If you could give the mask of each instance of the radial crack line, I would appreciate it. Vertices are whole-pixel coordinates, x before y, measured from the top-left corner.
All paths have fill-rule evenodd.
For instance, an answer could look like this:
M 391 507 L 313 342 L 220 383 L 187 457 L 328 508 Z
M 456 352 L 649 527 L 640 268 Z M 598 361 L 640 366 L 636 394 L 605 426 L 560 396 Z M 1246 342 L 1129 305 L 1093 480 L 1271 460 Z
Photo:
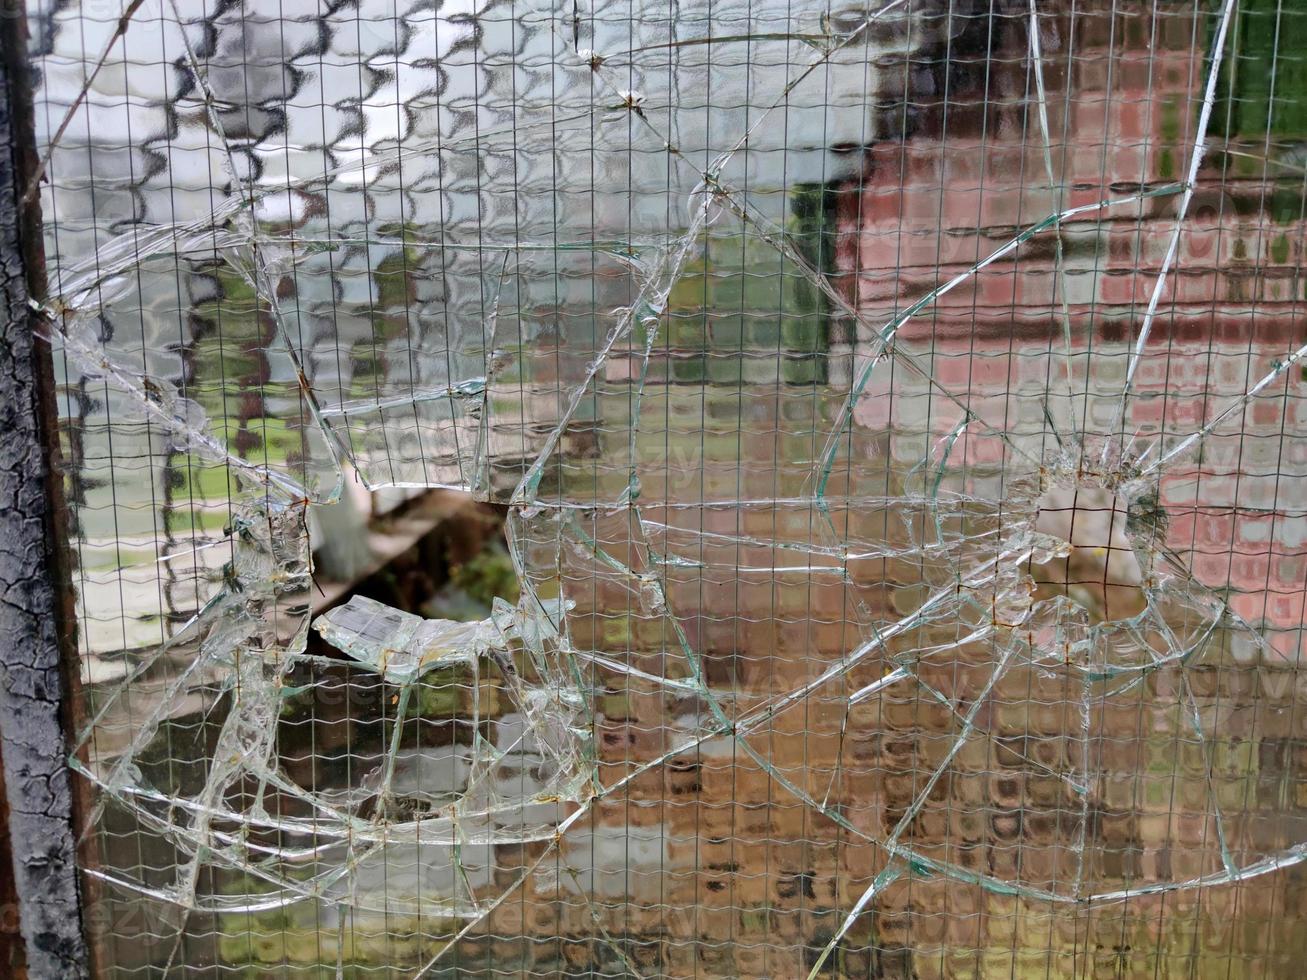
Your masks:
M 925 804 L 935 786 L 965 744 L 972 730 L 976 716 L 1005 672 L 1012 654 L 1010 648 L 1004 648 L 985 686 L 974 700 L 963 722 L 961 734 L 956 738 L 944 758 L 932 773 L 917 796 L 901 817 L 884 846 L 893 853 L 899 839 L 912 823 Z M 871 901 L 887 883 L 880 880 L 891 870 L 887 868 L 873 882 L 847 916 L 840 928 L 826 945 L 808 975 L 808 980 L 815 980 L 827 958 Z M 893 881 L 900 872 L 895 866 L 895 874 L 888 880 Z
M 1207 147 L 1207 132 L 1215 100 L 1219 73 L 1223 58 L 1226 38 L 1236 0 L 1224 0 L 1221 17 L 1212 49 L 1212 56 L 1189 167 L 1176 215 L 1174 228 L 1140 328 L 1134 349 L 1129 360 L 1114 423 L 1109 431 L 1109 439 L 1104 442 L 1102 462 L 1106 464 L 1111 445 L 1110 435 L 1119 429 L 1123 430 L 1127 403 L 1139 362 L 1150 335 L 1154 318 L 1176 256 L 1185 218 L 1196 187 L 1198 175 Z
M 606 363 L 616 345 L 630 333 L 636 315 L 641 306 L 650 305 L 648 297 L 658 291 L 661 283 L 664 291 L 677 280 L 700 229 L 708 223 L 712 197 L 704 195 L 686 232 L 672 241 L 662 255 L 635 298 L 610 331 L 603 346 L 589 362 L 585 376 L 574 388 L 559 421 L 550 432 L 532 464 L 519 482 L 510 499 L 510 505 L 523 506 L 533 501 L 545 466 L 557 447 L 568 424 L 583 400 L 587 389 Z
M 956 395 L 942 385 L 910 355 L 894 343 L 900 327 L 914 316 L 994 262 L 1012 252 L 1040 232 L 1078 215 L 1177 192 L 1178 184 L 1166 186 L 1120 198 L 1108 198 L 1056 212 L 1029 227 L 987 256 L 932 290 L 875 330 L 881 349 L 873 354 L 855 382 L 838 415 L 820 459 L 823 467 L 814 474 L 819 478 L 818 497 L 822 495 L 838 454 L 842 431 L 851 416 L 854 404 L 864 391 L 879 360 L 888 355 L 893 355 L 983 426 L 998 435 L 1018 454 L 1030 461 L 1030 456 L 1013 444 L 1007 434 L 986 421 Z M 866 318 L 826 282 L 822 291 L 837 301 L 843 311 L 857 319 L 859 323 L 870 326 Z
M 540 867 L 559 845 L 562 839 L 573 826 L 586 816 L 598 799 L 608 796 L 646 772 L 663 765 L 670 759 L 724 733 L 717 731 L 702 733 L 686 744 L 678 747 L 653 760 L 619 780 L 602 794 L 595 794 L 581 801 L 573 812 L 560 822 L 551 842 L 522 872 L 516 880 L 485 906 L 483 915 L 462 927 L 441 950 L 413 975 L 416 980 L 429 974 L 448 950 L 464 938 L 481 922 L 507 901 Z
M 181 36 L 188 66 L 202 95 L 206 115 L 220 141 L 232 182 L 246 199 L 250 224 L 248 246 L 256 279 L 262 279 L 262 289 L 258 282 L 250 282 L 256 293 L 267 303 L 276 324 L 278 336 L 283 339 L 286 354 L 294 369 L 298 386 L 315 425 L 332 453 L 332 461 L 336 474 L 336 482 L 325 502 L 334 502 L 343 488 L 345 479 L 342 458 L 350 459 L 350 453 L 339 433 L 323 419 L 320 405 L 303 367 L 299 355 L 291 343 L 285 317 L 281 310 L 277 288 L 271 277 L 256 238 L 257 218 L 254 207 L 255 197 L 252 181 L 243 180 L 236 164 L 231 141 L 215 108 L 217 101 L 189 38 L 183 30 Z M 176 0 L 167 0 L 179 22 L 184 23 Z
M 1069 773 L 1060 772 L 1010 745 L 1000 744 L 997 751 L 1012 755 L 1052 778 L 1062 782 L 1080 797 L 1085 797 L 1089 792 L 1089 781 L 1087 776 L 1083 776 L 1078 780 Z M 965 720 L 955 701 L 936 687 L 923 679 L 920 675 L 909 672 L 919 686 L 953 716 L 954 719 L 965 724 Z
M 112 382 L 115 388 L 127 395 L 149 416 L 178 438 L 187 449 L 194 449 L 216 461 L 228 465 L 257 483 L 281 492 L 285 502 L 306 498 L 307 490 L 303 485 L 267 465 L 254 463 L 232 454 L 222 442 L 201 428 L 194 427 L 178 415 L 166 410 L 160 398 L 152 395 L 147 387 L 151 382 L 121 368 L 112 362 L 103 351 L 89 348 L 47 320 L 53 337 L 83 370 Z
M 651 577 L 661 605 L 666 611 L 679 647 L 690 669 L 693 680 L 698 687 L 701 695 L 708 703 L 710 712 L 722 728 L 731 729 L 735 727 L 723 708 L 721 700 L 708 684 L 699 654 L 694 648 L 671 604 L 666 584 L 666 577 L 657 563 L 649 562 L 653 570 Z M 638 506 L 635 510 L 636 526 L 641 528 L 640 537 L 632 542 L 633 546 L 644 549 L 647 561 L 650 546 L 644 535 Z
M 627 485 L 621 496 L 621 502 L 631 501 L 638 498 L 640 492 L 638 470 L 638 438 L 644 397 L 653 350 L 658 338 L 662 312 L 661 305 L 657 316 L 646 317 L 642 321 L 646 336 L 640 360 L 640 368 L 634 391 L 630 399 L 630 423 L 628 427 L 628 461 L 629 465 Z
M 726 165 L 740 149 L 746 146 L 749 139 L 770 114 L 786 102 L 791 93 L 815 71 L 826 63 L 835 55 L 858 40 L 884 15 L 904 5 L 907 0 L 893 0 L 889 4 L 872 13 L 837 43 L 821 53 L 804 67 L 800 73 L 787 83 L 775 101 L 764 109 L 732 146 L 716 156 L 706 170 L 702 170 L 686 157 L 670 138 L 657 129 L 643 111 L 634 113 L 663 144 L 670 153 L 686 161 L 706 182 L 713 183 Z M 602 58 L 596 68 L 590 58 L 581 59 L 578 51 L 578 66 L 591 68 L 608 90 L 619 97 L 624 96 L 620 86 L 607 77 Z M 659 50 L 682 46 L 670 43 L 665 46 L 660 45 Z M 551 19 L 556 34 L 559 25 Z
M 909 873 L 898 858 L 892 858 L 885 868 L 875 877 L 846 916 L 837 930 L 820 954 L 808 974 L 808 980 L 814 980 L 820 974 L 827 959 L 864 911 L 885 889 Z
M 659 687 L 663 687 L 687 693 L 700 694 L 700 689 L 695 683 L 675 678 L 661 677 L 634 667 L 593 651 L 574 650 L 573 655 L 595 665 L 618 674 L 645 681 Z
M 724 188 L 719 197 L 742 220 L 754 226 L 765 240 L 798 266 L 805 276 L 847 315 L 873 331 L 880 344 L 855 382 L 837 417 L 819 461 L 822 465 L 812 473 L 819 480 L 816 497 L 820 501 L 838 453 L 842 433 L 857 399 L 865 389 L 876 363 L 886 355 L 893 355 L 964 412 L 1002 440 L 1015 452 L 1035 464 L 1039 463 L 1012 443 L 1009 436 L 977 414 L 958 396 L 945 387 L 909 353 L 895 344 L 898 329 L 911 318 L 994 262 L 1010 253 L 1042 231 L 1082 214 L 1180 192 L 1181 184 L 1170 184 L 1127 196 L 1107 198 L 1055 212 L 1029 226 L 990 254 L 933 289 L 886 322 L 877 327 L 830 284 L 828 278 L 816 271 L 789 241 L 789 235 L 782 229 L 777 229 L 747 206 L 739 204 Z
M 889 640 L 914 627 L 930 612 L 954 598 L 961 589 L 975 588 L 980 582 L 988 580 L 988 570 L 1010 561 L 1019 564 L 1030 553 L 1026 551 L 1005 552 L 987 562 L 968 577 L 938 591 L 925 600 L 919 608 L 907 616 L 882 629 L 872 626 L 875 635 L 861 644 L 839 661 L 833 664 L 814 679 L 786 695 L 746 715 L 736 726 L 737 731 L 747 733 L 830 681 L 848 672 L 853 667 L 876 651 L 884 649 Z
M 1205 763 L 1204 772 L 1207 792 L 1211 808 L 1211 815 L 1215 825 L 1221 862 L 1227 875 L 1233 876 L 1237 874 L 1238 868 L 1229 846 L 1223 814 L 1216 791 L 1213 777 L 1214 757 L 1214 750 L 1207 737 L 1203 727 L 1196 699 L 1194 695 L 1188 672 L 1182 672 L 1182 680 L 1188 712 L 1188 720 L 1201 746 Z
M 671 535 L 685 535 L 704 541 L 737 546 L 774 549 L 779 551 L 851 561 L 876 559 L 901 556 L 906 554 L 932 556 L 947 555 L 953 552 L 957 546 L 955 542 L 941 541 L 929 544 L 923 543 L 911 548 L 877 547 L 873 545 L 863 545 L 852 549 L 847 545 L 826 545 L 814 542 L 767 540 L 750 536 L 707 531 L 670 524 L 646 518 L 641 520 L 647 532 L 651 529 L 666 532 Z M 968 543 L 998 536 L 999 531 L 991 530 L 967 536 Z M 887 506 L 903 506 L 911 502 L 911 495 L 887 501 Z M 930 499 L 922 497 L 921 501 L 928 504 Z
M 566 863 L 565 868 L 576 887 L 578 893 L 586 905 L 593 923 L 600 933 L 600 940 L 616 953 L 629 975 L 637 980 L 644 980 L 644 975 L 630 958 L 622 947 L 613 937 L 604 923 L 591 897 L 581 883 L 579 872 L 572 864 Z
M 827 276 L 817 271 L 789 240 L 789 235 L 781 229 L 775 229 L 746 205 L 738 205 L 728 193 L 725 199 L 742 221 L 755 227 L 762 238 L 798 267 L 808 281 L 817 288 L 846 315 L 875 332 L 882 348 L 872 356 L 872 364 L 887 352 L 902 361 L 906 367 L 937 390 L 965 413 L 967 419 L 974 419 L 1020 456 L 1037 465 L 1036 461 L 1013 443 L 1007 433 L 983 419 L 957 395 L 945 387 L 912 355 L 896 344 L 895 335 L 902 324 L 946 292 L 1005 253 L 1001 250 L 924 299 L 901 319 L 877 327 L 832 286 Z M 816 498 L 821 501 L 833 461 L 833 457 L 821 472 Z M 846 415 L 832 431 L 832 437 L 837 445 Z M 827 453 L 831 447 L 829 440 L 819 460 L 827 464 Z
M 616 343 L 629 333 L 634 316 L 644 296 L 658 282 L 661 269 L 656 268 L 630 308 L 614 328 L 603 348 L 589 366 L 586 377 L 575 389 L 558 425 L 550 432 L 543 447 L 515 490 L 510 503 L 519 504 L 532 500 L 545 464 L 556 448 L 562 433 L 584 397 L 585 391 L 609 356 Z M 781 104 L 798 85 L 837 52 L 858 38 L 882 15 L 903 4 L 905 0 L 894 1 L 875 13 L 839 43 L 811 63 L 787 85 L 776 102 L 742 135 L 732 147 L 717 157 L 706 172 L 695 168 L 708 188 L 717 188 L 716 175 L 747 141 L 750 135 L 770 112 Z M 714 194 L 705 196 L 687 230 L 679 239 L 680 247 L 675 249 L 676 260 L 671 264 L 667 290 L 678 280 L 689 250 L 702 227 L 707 224 Z M 653 125 L 642 111 L 637 116 L 650 131 L 661 140 L 671 154 L 686 160 L 679 148 Z M 600 68 L 593 70 L 604 85 L 615 93 L 620 93 Z M 650 342 L 645 358 L 645 370 L 653 346 Z M 558 25 L 551 20 L 556 34 Z
M 1029 0 L 1029 40 L 1032 63 L 1036 84 L 1037 104 L 1043 162 L 1054 209 L 1061 210 L 1063 196 L 1060 182 L 1056 177 L 1053 163 L 1040 33 L 1036 0 Z M 1064 372 L 1068 399 L 1073 401 L 1071 318 L 1067 296 L 1063 238 L 1061 222 L 1055 226 L 1054 272 L 1055 288 L 1060 299 L 1061 322 L 1065 352 Z
M 714 175 L 718 174 L 739 149 L 745 146 L 752 135 L 775 109 L 786 103 L 791 93 L 818 68 L 829 62 L 832 57 L 861 38 L 882 16 L 905 4 L 905 0 L 894 0 L 865 18 L 860 24 L 840 41 L 809 64 L 800 74 L 787 84 L 773 104 L 764 110 L 732 147 L 715 159 L 712 169 Z
M 956 586 L 949 586 L 930 597 L 918 609 L 908 616 L 883 629 L 878 629 L 873 625 L 874 636 L 856 648 L 848 655 L 822 672 L 818 677 L 772 702 L 750 712 L 736 724 L 735 729 L 738 734 L 749 734 L 778 714 L 832 680 L 846 674 L 856 665 L 874 652 L 885 648 L 889 640 L 915 626 L 935 607 L 944 605 L 956 592 Z
M 900 858 L 955 880 L 973 883 L 993 893 L 1007 895 L 1020 895 L 1040 901 L 1063 903 L 1071 903 L 1080 901 L 1049 890 L 1016 886 L 993 875 L 969 871 L 959 866 L 933 858 L 901 843 L 890 845 L 887 839 L 878 837 L 856 826 L 837 809 L 830 808 L 818 801 L 778 770 L 772 767 L 762 755 L 745 740 L 739 740 L 740 747 L 782 787 L 797 799 L 857 838 L 884 848 L 895 858 Z
M 114 31 L 106 43 L 93 67 L 50 140 L 45 153 L 40 159 L 28 182 L 19 205 L 20 210 L 25 210 L 38 193 L 55 151 L 80 108 L 113 49 L 126 34 L 144 0 L 132 0 L 120 16 Z
M 832 286 L 827 278 L 813 269 L 805 258 L 788 243 L 788 235 L 782 230 L 771 233 L 768 223 L 739 201 L 716 177 L 724 165 L 748 140 L 748 132 L 736 145 L 719 156 L 709 171 L 697 171 L 715 193 L 716 198 L 740 218 L 757 228 L 766 240 L 800 267 L 801 272 L 847 315 L 869 328 L 882 340 L 882 349 L 876 353 L 843 405 L 822 455 L 823 467 L 818 475 L 819 485 L 817 497 L 820 501 L 839 449 L 839 437 L 852 411 L 852 405 L 870 380 L 870 370 L 887 351 L 896 355 L 924 380 L 935 388 L 1027 460 L 1037 464 L 1002 431 L 978 416 L 965 402 L 943 385 L 911 355 L 894 344 L 894 337 L 903 323 L 947 293 L 1048 227 L 1059 227 L 1068 219 L 1098 210 L 1180 192 L 1180 184 L 1171 184 L 1118 199 L 1105 199 L 1056 212 L 1036 223 L 971 267 L 932 290 L 897 316 L 876 328 Z M 695 166 L 641 111 L 637 113 L 639 120 L 667 146 L 669 152 Z M 840 44 L 815 61 L 782 95 L 767 112 L 781 104 L 794 86 L 844 45 Z M 596 72 L 614 94 L 619 91 L 600 69 Z M 869 18 L 856 33 L 866 30 L 875 18 Z M 891 4 L 877 12 L 876 17 L 898 4 Z M 762 122 L 760 117 L 749 132 Z
M 1264 388 L 1298 362 L 1307 356 L 1307 344 L 1303 344 L 1283 360 L 1276 363 L 1273 369 L 1243 394 L 1219 412 L 1212 420 L 1165 452 L 1140 472 L 1140 477 L 1147 476 L 1187 451 L 1213 431 L 1220 424 L 1250 403 Z

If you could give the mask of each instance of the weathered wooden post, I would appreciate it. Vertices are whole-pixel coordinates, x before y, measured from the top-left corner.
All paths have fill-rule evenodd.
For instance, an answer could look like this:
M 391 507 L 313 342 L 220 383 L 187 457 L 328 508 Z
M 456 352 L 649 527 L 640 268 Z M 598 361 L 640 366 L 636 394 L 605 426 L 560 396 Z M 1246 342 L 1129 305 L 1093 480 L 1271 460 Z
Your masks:
M 21 3 L 4 0 L 0 29 L 0 739 L 12 874 L 8 889 L 23 942 L 0 967 L 10 974 L 25 971 L 31 978 L 76 978 L 88 975 L 88 955 L 76 857 L 73 780 L 68 764 L 69 734 L 75 714 L 72 697 L 76 690 L 74 620 L 59 472 L 53 376 L 49 347 L 36 338 L 37 317 L 29 300 L 44 294 L 44 262 L 39 227 L 39 199 L 24 192 L 36 168 L 25 14 Z M 10 868 L 0 868 L 0 879 L 10 876 Z

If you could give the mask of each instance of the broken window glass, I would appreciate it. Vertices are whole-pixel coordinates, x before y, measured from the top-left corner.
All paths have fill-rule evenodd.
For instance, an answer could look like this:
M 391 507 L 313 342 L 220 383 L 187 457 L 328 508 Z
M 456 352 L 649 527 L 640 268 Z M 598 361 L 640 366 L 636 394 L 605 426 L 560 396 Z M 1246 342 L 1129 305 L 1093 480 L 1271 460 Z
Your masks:
M 478 975 L 588 971 L 621 976 L 936 976 L 1208 973 L 1283 975 L 1302 959 L 1307 747 L 1300 668 L 1307 567 L 1307 333 L 1300 308 L 1307 185 L 1307 12 L 1267 3 L 738 2 L 230 2 L 73 2 L 29 7 L 37 100 L 49 297 L 40 310 L 55 357 L 77 594 L 84 723 L 75 766 L 97 791 L 82 854 L 99 962 L 106 975 Z M 315 582 L 383 565 L 364 512 L 445 490 L 497 507 L 504 525 L 494 586 L 423 611 Z

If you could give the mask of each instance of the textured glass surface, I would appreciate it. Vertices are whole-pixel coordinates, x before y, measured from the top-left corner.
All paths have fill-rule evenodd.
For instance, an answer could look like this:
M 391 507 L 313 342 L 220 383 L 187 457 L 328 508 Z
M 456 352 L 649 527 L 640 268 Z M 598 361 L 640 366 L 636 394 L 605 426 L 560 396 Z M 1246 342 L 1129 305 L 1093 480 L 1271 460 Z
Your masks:
M 1307 953 L 1307 696 L 1301 664 L 1307 570 L 1307 297 L 1307 10 L 1266 0 L 1208 3 L 639 0 L 317 0 L 31 0 L 52 344 L 73 525 L 86 724 L 79 770 L 97 786 L 85 867 L 104 973 L 117 976 L 1296 976 Z M 454 488 L 503 507 L 517 597 L 467 622 L 426 618 L 358 597 L 315 616 L 309 527 L 360 482 L 368 488 Z

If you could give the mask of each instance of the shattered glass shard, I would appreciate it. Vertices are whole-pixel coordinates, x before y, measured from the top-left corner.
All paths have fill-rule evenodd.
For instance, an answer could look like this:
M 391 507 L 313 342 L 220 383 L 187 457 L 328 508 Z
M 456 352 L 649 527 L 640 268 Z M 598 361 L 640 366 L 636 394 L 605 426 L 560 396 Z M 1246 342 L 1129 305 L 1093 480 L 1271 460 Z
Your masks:
M 411 682 L 424 672 L 434 668 L 469 663 L 498 646 L 502 649 L 503 639 L 492 620 L 467 623 L 447 620 L 432 620 L 398 610 L 362 596 L 354 596 L 346 604 L 332 609 L 311 624 L 328 642 L 352 658 L 379 672 L 389 683 L 402 684 Z

